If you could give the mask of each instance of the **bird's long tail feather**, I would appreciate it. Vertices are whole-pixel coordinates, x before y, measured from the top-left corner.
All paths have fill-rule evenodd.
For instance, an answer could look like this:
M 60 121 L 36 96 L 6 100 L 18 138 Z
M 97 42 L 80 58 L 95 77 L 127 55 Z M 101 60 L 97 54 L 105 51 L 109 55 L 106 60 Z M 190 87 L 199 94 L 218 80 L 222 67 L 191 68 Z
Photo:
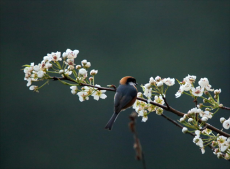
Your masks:
M 105 127 L 105 129 L 111 130 L 113 125 L 115 121 L 118 116 L 118 114 L 114 113 L 108 122 Z

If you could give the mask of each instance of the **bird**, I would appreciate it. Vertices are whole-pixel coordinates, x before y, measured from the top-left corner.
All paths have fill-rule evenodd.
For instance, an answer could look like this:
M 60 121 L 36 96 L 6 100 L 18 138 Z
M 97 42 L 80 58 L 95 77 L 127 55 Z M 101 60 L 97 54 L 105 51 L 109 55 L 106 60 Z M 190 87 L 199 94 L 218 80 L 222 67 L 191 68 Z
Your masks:
M 105 127 L 105 129 L 111 130 L 114 123 L 120 112 L 132 106 L 135 102 L 137 98 L 137 93 L 138 91 L 136 87 L 137 83 L 135 78 L 131 76 L 125 76 L 120 80 L 120 84 L 117 89 L 114 98 L 114 112 L 112 116 L 108 122 Z

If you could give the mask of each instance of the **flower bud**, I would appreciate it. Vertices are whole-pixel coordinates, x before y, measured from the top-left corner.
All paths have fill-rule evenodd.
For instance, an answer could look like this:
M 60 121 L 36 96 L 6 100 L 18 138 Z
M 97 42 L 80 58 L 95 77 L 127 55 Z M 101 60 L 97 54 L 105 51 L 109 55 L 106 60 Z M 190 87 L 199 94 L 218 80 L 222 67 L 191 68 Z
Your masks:
M 157 83 L 157 86 L 160 87 L 163 85 L 163 82 L 161 81 Z
M 89 77 L 89 80 L 92 81 L 93 79 L 93 77 Z
M 205 108 L 205 111 L 211 111 L 211 109 L 209 108 Z
M 183 127 L 182 130 L 183 133 L 185 133 L 189 130 L 185 127 Z
M 190 123 L 194 120 L 191 118 L 189 118 L 188 121 Z
M 214 89 L 214 94 L 217 95 L 221 93 L 221 89 L 218 90 L 217 88 L 215 91 Z
M 203 99 L 203 103 L 208 103 L 208 100 L 207 99 Z
M 60 74 L 64 73 L 64 70 L 60 70 L 59 73 Z
M 69 65 L 68 68 L 69 70 L 73 70 L 74 68 L 74 66 L 73 65 Z
M 182 122 L 186 120 L 184 118 L 180 118 L 180 122 Z
M 203 104 L 201 102 L 199 105 L 200 110 L 203 106 Z
M 81 65 L 76 65 L 76 69 L 80 69 L 81 67 Z
M 87 72 L 84 68 L 80 68 L 82 69 L 79 69 L 79 74 L 84 76 L 85 74 L 86 76 Z
M 226 119 L 223 117 L 220 118 L 220 123 L 223 123 Z
M 201 121 L 202 120 L 204 122 L 205 122 L 209 119 L 206 117 L 202 117 Z
M 140 92 L 138 92 L 137 95 L 137 97 L 143 97 L 143 94 Z
M 216 141 L 212 141 L 212 146 L 215 147 L 218 145 Z
M 85 68 L 89 68 L 91 65 L 90 61 L 89 63 L 88 61 L 85 65 Z
M 87 64 L 87 60 L 82 60 L 81 62 L 82 66 L 85 66 Z
M 205 91 L 204 94 L 208 96 L 211 94 L 207 91 Z
M 159 77 L 158 75 L 155 79 L 158 83 L 161 79 L 160 75 Z

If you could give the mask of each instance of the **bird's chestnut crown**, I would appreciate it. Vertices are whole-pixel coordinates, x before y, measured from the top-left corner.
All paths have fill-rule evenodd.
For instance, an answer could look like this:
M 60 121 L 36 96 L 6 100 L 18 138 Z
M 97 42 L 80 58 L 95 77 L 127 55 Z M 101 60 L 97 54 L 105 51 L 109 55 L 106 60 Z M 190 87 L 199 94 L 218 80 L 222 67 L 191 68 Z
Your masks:
M 120 80 L 120 84 L 123 85 L 129 85 L 129 84 L 133 85 L 137 85 L 136 80 L 134 77 L 130 76 L 126 76 L 124 77 Z

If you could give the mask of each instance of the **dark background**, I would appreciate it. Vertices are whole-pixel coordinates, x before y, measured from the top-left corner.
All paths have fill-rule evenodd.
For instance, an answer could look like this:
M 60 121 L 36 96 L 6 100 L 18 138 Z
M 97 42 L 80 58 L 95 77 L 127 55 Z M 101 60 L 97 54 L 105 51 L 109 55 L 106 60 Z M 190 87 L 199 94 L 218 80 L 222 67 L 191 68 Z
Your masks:
M 229 84 L 230 42 L 230 1 L 224 1 L 102 1 L 6 1 L 0 0 L 1 22 L 0 28 L 1 84 L 1 105 L 0 128 L 1 134 L 0 141 L 1 145 L 0 168 L 5 169 L 78 169 L 137 169 L 142 168 L 141 162 L 135 160 L 135 153 L 133 149 L 133 137 L 127 126 L 129 121 L 128 116 L 133 110 L 129 109 L 119 115 L 112 132 L 103 129 L 113 112 L 113 92 L 106 92 L 108 98 L 105 100 L 95 101 L 91 96 L 89 101 L 80 103 L 78 96 L 71 94 L 69 87 L 52 81 L 37 93 L 28 90 L 21 66 L 33 62 L 37 65 L 47 53 L 59 51 L 64 52 L 67 48 L 80 50 L 80 52 L 75 62 L 79 65 L 81 60 L 86 59 L 92 63 L 92 69 L 98 69 L 99 73 L 96 77 L 96 82 L 102 86 L 109 84 L 117 85 L 121 77 L 128 75 L 134 76 L 140 85 L 148 82 L 151 76 L 172 77 L 181 80 L 189 74 L 197 76 L 196 86 L 200 78 L 207 77 L 214 88 L 222 88 L 221 101 L 225 106 L 230 106 L 229 98 L 230 94 Z M 213 155 L 210 149 L 206 148 L 204 156 L 192 141 L 192 137 L 187 134 L 182 134 L 181 130 L 153 112 L 146 123 L 142 123 L 138 117 L 138 133 L 145 153 L 147 169 L 186 168 L 201 168 L 205 169 L 220 168 L 230 168 L 230 163 Z M 167 94 L 168 101 L 171 106 L 185 113 L 194 106 L 192 99 L 184 95 L 176 100 L 174 95 L 180 86 L 177 84 L 170 88 Z M 228 119 L 229 112 L 221 110 L 210 122 L 218 128 L 222 128 L 219 118 L 223 116 Z M 180 119 L 168 112 L 163 113 L 175 119 Z

